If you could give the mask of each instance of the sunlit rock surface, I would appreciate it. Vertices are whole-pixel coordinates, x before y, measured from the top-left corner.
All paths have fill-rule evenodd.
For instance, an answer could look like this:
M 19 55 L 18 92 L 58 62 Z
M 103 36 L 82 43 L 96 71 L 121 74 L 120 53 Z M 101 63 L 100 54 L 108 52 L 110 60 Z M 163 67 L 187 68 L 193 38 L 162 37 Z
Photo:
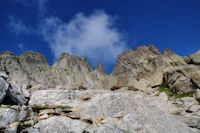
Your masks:
M 198 59 L 200 58 L 199 52 L 183 58 L 174 53 L 168 49 L 164 49 L 163 53 L 159 52 L 157 48 L 152 45 L 147 46 L 141 46 L 133 50 L 127 50 L 117 57 L 117 62 L 111 74 L 107 75 L 104 71 L 100 62 L 94 70 L 93 70 L 87 62 L 86 58 L 63 53 L 55 63 L 51 67 L 47 62 L 45 57 L 39 53 L 31 51 L 27 51 L 18 57 L 9 52 L 0 53 L 0 132 L 8 132 L 17 133 L 15 132 L 44 133 L 54 132 L 61 133 L 155 133 L 200 133 L 200 87 L 199 78 L 200 67 Z

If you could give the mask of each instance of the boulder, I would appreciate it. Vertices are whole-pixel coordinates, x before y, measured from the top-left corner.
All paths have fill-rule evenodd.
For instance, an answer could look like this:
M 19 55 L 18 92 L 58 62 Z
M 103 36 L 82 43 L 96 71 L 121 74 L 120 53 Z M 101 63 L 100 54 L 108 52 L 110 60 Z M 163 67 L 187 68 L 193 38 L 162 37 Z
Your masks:
M 3 101 L 6 95 L 6 91 L 7 91 L 9 85 L 5 79 L 1 77 L 0 78 L 0 103 Z
M 0 128 L 4 128 L 11 124 L 12 123 L 19 121 L 18 120 L 18 111 L 14 110 L 15 109 L 5 108 L 0 108 Z
M 198 99 L 200 99 L 200 89 L 197 89 L 195 92 L 195 97 Z
M 187 77 L 179 77 L 175 82 L 172 87 L 173 90 L 178 93 L 181 94 L 193 93 L 195 90 L 192 85 L 190 81 Z
M 191 112 L 196 112 L 200 110 L 200 105 L 193 105 L 187 110 Z
M 197 51 L 196 53 L 189 55 L 190 63 L 191 63 L 195 64 L 200 65 L 200 51 Z
M 188 110 L 191 106 L 199 104 L 198 103 L 198 101 L 193 97 L 185 97 L 181 98 L 182 103 L 183 101 L 183 106 L 185 110 Z
M 15 103 L 19 105 L 23 105 L 26 104 L 26 103 L 28 100 L 24 94 L 21 88 L 18 87 L 14 85 L 9 85 L 7 92 L 8 97 Z
M 196 71 L 192 76 L 191 80 L 200 90 L 200 71 Z
M 166 82 L 169 87 L 175 92 L 181 94 L 193 93 L 195 90 L 195 89 L 190 81 L 190 78 L 189 78 L 185 75 L 183 71 L 179 70 L 173 70 L 171 71 L 165 72 L 164 75 L 164 82 Z
M 5 129 L 5 131 L 3 132 L 8 133 L 17 133 L 17 129 L 19 124 L 18 122 L 15 122 L 11 124 Z

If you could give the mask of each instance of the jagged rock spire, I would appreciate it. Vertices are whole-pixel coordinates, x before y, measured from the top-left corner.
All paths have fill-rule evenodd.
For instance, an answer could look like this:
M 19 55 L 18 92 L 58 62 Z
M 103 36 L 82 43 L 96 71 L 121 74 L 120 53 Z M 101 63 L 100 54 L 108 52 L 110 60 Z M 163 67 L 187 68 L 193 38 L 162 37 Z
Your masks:
M 95 70 L 96 71 L 106 74 L 103 69 L 102 65 L 99 61 L 98 64 Z

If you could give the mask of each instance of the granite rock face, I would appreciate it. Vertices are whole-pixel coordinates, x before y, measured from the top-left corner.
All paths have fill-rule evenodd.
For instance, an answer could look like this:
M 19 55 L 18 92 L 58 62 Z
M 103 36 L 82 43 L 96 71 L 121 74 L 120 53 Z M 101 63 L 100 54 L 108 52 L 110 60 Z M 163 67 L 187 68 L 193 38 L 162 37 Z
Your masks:
M 120 87 L 129 85 L 130 86 L 135 86 L 137 89 L 139 85 L 140 86 L 139 90 L 140 89 L 144 90 L 146 88 L 159 85 L 162 83 L 162 74 L 165 69 L 169 67 L 175 67 L 179 66 L 184 65 L 186 64 L 182 57 L 179 56 L 167 49 L 164 50 L 163 54 L 160 53 L 157 48 L 156 49 L 153 45 L 149 45 L 149 47 L 143 46 L 136 48 L 136 51 L 130 50 L 124 51 L 121 56 L 120 54 L 117 59 L 117 63 L 111 75 L 110 75 L 108 83 L 109 83 L 109 86 L 118 86 Z
M 30 82 L 30 85 L 34 85 L 40 83 L 44 83 L 42 84 L 46 85 L 45 82 L 45 78 L 49 76 L 50 68 L 50 67 L 47 62 L 45 57 L 39 53 L 30 51 L 29 51 L 27 52 L 26 52 L 19 57 L 19 61 L 21 65 L 23 71 L 27 73 L 28 73 L 29 78 Z
M 29 84 L 30 80 L 28 79 L 30 79 L 27 73 L 28 72 L 23 71 L 19 58 L 15 56 L 10 52 L 3 52 L 5 53 L 0 53 L 0 71 L 2 71 L 8 73 L 9 73 L 8 81 L 13 84 L 18 85 L 16 86 L 23 87 L 21 86 L 25 85 Z
M 10 72 L 9 76 L 11 83 L 23 88 L 28 88 L 39 84 L 47 88 L 51 87 L 70 88 L 78 88 L 81 86 L 87 88 L 110 88 L 114 86 L 120 87 L 127 86 L 133 86 L 140 89 L 144 90 L 145 88 L 160 85 L 162 82 L 162 74 L 165 69 L 169 67 L 175 67 L 180 66 L 186 64 L 183 58 L 177 55 L 171 51 L 167 49 L 164 50 L 163 54 L 160 53 L 157 48 L 150 44 L 149 47 L 143 46 L 137 48 L 136 51 L 130 50 L 124 51 L 117 59 L 117 63 L 114 68 L 112 73 L 108 76 L 103 70 L 103 66 L 99 63 L 97 67 L 94 71 L 92 69 L 86 61 L 84 57 L 81 58 L 76 56 L 63 53 L 51 68 L 46 61 L 45 57 L 40 54 L 36 52 L 26 52 L 19 57 L 19 58 L 14 56 L 10 53 L 2 53 L 0 57 L 4 60 L 1 64 L 2 71 Z M 19 77 L 12 76 L 16 74 L 16 71 L 15 70 L 11 71 L 13 68 L 20 72 L 17 74 Z M 11 65 L 5 63 L 11 61 Z M 12 69 L 8 68 L 5 67 L 11 67 L 12 65 Z
M 100 62 L 95 69 L 92 69 L 84 57 L 80 57 L 63 53 L 55 63 L 50 67 L 44 56 L 36 52 L 28 51 L 18 57 L 9 52 L 0 53 L 0 132 L 12 132 L 47 133 L 51 132 L 64 133 L 68 132 L 79 133 L 136 133 L 140 132 L 145 133 L 200 133 L 200 86 L 199 79 L 200 66 L 198 60 L 199 56 L 199 52 L 183 58 L 174 53 L 168 49 L 164 49 L 163 53 L 160 53 L 158 49 L 154 45 L 136 47 L 136 50 L 127 50 L 117 57 L 117 62 L 111 74 L 107 75 L 104 71 Z
M 62 54 L 56 63 L 52 66 L 51 70 L 52 78 L 53 76 L 52 82 L 57 85 L 66 86 L 69 88 L 77 88 L 80 86 L 88 88 L 92 88 L 96 86 L 98 86 L 94 83 L 106 79 L 102 79 L 101 75 L 105 76 L 105 74 L 102 69 L 98 74 L 94 72 L 87 62 L 85 58 L 81 58 L 76 56 L 72 56 L 68 54 Z M 101 85 L 100 87 L 102 87 Z
M 48 87 L 54 87 L 58 86 L 58 87 L 71 88 L 77 88 L 80 86 L 91 88 L 98 86 L 101 87 L 99 88 L 104 87 L 104 83 L 106 79 L 107 75 L 103 70 L 101 64 L 99 64 L 95 72 L 92 69 L 86 61 L 85 57 L 81 58 L 73 55 L 74 56 L 67 54 L 62 54 L 56 63 L 51 67 L 48 64 L 44 56 L 39 53 L 30 51 L 23 53 L 20 57 L 15 57 L 12 53 L 8 52 L 1 53 L 0 56 L 0 71 L 8 72 L 9 74 L 8 80 L 9 82 L 18 86 L 22 88 L 24 88 L 28 89 L 39 84 L 47 88 Z

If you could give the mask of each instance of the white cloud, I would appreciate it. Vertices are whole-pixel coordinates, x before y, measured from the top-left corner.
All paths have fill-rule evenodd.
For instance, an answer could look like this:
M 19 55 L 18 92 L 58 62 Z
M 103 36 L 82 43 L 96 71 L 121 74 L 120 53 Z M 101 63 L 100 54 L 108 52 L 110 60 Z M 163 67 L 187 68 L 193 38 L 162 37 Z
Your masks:
M 8 25 L 11 31 L 12 32 L 16 34 L 17 36 L 21 34 L 30 35 L 33 31 L 33 30 L 25 25 L 22 20 L 18 18 L 13 16 L 9 16 L 8 18 L 9 20 Z
M 66 23 L 56 17 L 52 17 L 45 19 L 41 26 L 42 34 L 45 40 L 49 45 L 53 53 L 55 58 L 59 58 L 60 54 L 64 52 L 80 56 L 85 56 L 92 65 L 93 67 L 97 65 L 97 62 L 102 62 L 103 66 L 107 67 L 108 66 L 112 65 L 116 62 L 116 58 L 123 50 L 127 48 L 124 39 L 123 35 L 114 27 L 114 19 L 110 16 L 104 12 L 96 12 L 88 16 L 87 16 L 82 13 L 78 13 L 70 22 Z

